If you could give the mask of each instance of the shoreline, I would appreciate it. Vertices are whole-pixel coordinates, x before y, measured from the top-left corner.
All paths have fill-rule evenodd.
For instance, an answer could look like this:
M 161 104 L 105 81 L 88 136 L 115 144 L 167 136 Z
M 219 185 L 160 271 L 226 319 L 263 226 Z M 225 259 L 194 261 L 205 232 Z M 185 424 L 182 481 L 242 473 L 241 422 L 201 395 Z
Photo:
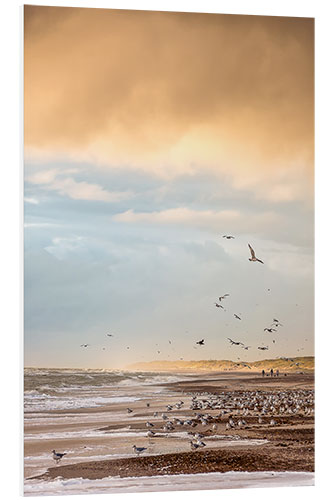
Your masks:
M 263 472 L 267 471 L 282 472 L 314 472 L 314 463 L 309 460 L 309 453 L 305 452 L 304 446 L 300 446 L 297 451 L 299 456 L 295 458 L 295 449 L 280 448 L 281 443 L 272 444 L 264 444 L 254 447 L 242 446 L 235 449 L 211 450 L 180 453 L 173 453 L 118 459 L 87 462 L 69 465 L 62 465 L 51 467 L 43 474 L 27 478 L 28 481 L 34 479 L 50 481 L 57 478 L 70 479 L 80 478 L 93 480 L 98 479 L 104 479 L 110 476 L 123 478 L 130 477 L 138 477 L 193 474 L 199 474 L 213 472 Z
M 150 443 L 149 447 L 153 452 L 147 455 L 76 462 L 49 467 L 44 473 L 28 477 L 25 480 L 52 481 L 57 478 L 94 480 L 112 477 L 126 478 L 209 473 L 214 472 L 224 473 L 229 472 L 314 472 L 314 416 L 302 414 L 280 415 L 276 417 L 277 425 L 272 428 L 269 424 L 269 417 L 264 417 L 264 425 L 258 425 L 258 416 L 248 414 L 246 427 L 224 430 L 229 415 L 217 416 L 217 410 L 211 410 L 219 430 L 215 433 L 198 423 L 195 430 L 201 432 L 208 448 L 192 451 L 176 450 L 169 452 L 169 448 L 157 449 L 161 440 L 169 447 L 178 431 L 169 433 L 169 438 L 161 435 L 144 442 L 140 438 L 136 441 L 139 446 L 147 446 L 146 442 Z M 197 373 L 197 378 L 175 382 L 156 384 L 165 387 L 166 392 L 158 395 L 160 399 L 177 398 L 177 394 L 188 401 L 194 393 L 204 397 L 220 394 L 244 394 L 249 391 L 277 394 L 282 392 L 312 390 L 314 385 L 314 374 L 291 374 L 286 377 L 263 377 L 240 373 L 238 377 L 219 372 L 207 377 Z M 143 417 L 151 418 L 152 408 L 146 408 L 144 399 L 132 405 L 135 410 L 134 417 L 129 417 L 128 422 L 136 417 L 139 419 L 130 426 L 132 432 L 145 430 Z M 107 425 L 96 426 L 95 430 L 104 431 L 106 437 L 111 436 L 114 430 L 125 423 L 118 420 Z M 192 418 L 196 411 L 186 408 L 169 412 L 170 417 L 185 415 Z M 105 413 L 105 407 L 91 409 L 92 412 Z M 78 414 L 87 412 L 87 409 L 71 410 Z

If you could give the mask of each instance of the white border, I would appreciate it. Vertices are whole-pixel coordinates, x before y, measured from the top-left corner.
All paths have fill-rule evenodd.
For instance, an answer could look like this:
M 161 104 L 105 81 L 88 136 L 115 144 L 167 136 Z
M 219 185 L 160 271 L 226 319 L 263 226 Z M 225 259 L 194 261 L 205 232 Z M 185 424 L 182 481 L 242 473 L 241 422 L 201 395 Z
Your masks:
M 330 316 L 332 299 L 330 291 L 332 276 L 332 196 L 332 121 L 333 113 L 331 96 L 333 87 L 332 68 L 332 9 L 328 1 L 283 0 L 269 1 L 246 0 L 220 1 L 201 0 L 135 1 L 94 1 L 50 2 L 36 0 L 28 3 L 39 5 L 116 8 L 202 12 L 212 12 L 259 15 L 277 15 L 316 18 L 316 337 L 316 389 L 317 393 L 316 441 L 317 457 L 316 486 L 312 488 L 298 488 L 210 491 L 159 493 L 149 493 L 149 499 L 176 498 L 196 500 L 204 494 L 208 499 L 243 499 L 274 499 L 283 496 L 290 498 L 300 494 L 304 500 L 308 498 L 327 498 L 330 486 L 332 435 L 330 425 L 323 418 L 331 403 L 330 398 L 331 389 L 330 366 L 332 362 L 332 320 Z M 19 498 L 20 467 L 22 450 L 21 413 L 20 398 L 23 360 L 22 327 L 22 229 L 22 140 L 20 114 L 22 103 L 19 98 L 22 75 L 19 65 L 19 55 L 21 47 L 19 0 L 10 0 L 1 4 L 1 27 L 0 31 L 1 63 L 1 165 L 2 169 L 1 216 L 1 266 L 2 372 L 1 410 L 3 436 L 1 443 L 2 477 L 2 494 L 5 499 Z M 112 495 L 112 499 L 145 499 L 146 494 Z M 83 495 L 79 497 L 99 500 L 101 495 Z

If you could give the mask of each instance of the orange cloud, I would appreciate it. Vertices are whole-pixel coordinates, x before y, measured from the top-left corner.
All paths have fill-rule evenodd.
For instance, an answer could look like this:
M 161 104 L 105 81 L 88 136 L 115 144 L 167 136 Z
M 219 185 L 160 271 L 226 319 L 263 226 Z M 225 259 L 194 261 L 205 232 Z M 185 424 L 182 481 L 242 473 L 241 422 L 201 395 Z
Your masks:
M 91 159 L 103 165 L 131 165 L 161 174 L 191 172 L 198 165 L 233 175 L 238 183 L 270 178 L 280 168 L 306 175 L 312 185 L 313 152 L 314 72 L 313 19 L 295 18 L 178 13 L 25 6 L 25 48 L 24 53 L 25 75 L 25 151 L 34 150 L 45 153 L 61 151 L 78 158 Z M 289 197 L 285 187 L 276 190 L 276 196 Z

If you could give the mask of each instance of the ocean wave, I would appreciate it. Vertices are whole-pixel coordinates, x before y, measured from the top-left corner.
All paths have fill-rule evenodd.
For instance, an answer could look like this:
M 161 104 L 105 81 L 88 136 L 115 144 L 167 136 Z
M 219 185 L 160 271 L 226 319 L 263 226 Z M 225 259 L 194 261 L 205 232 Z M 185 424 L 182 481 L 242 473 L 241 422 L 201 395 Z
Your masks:
M 109 404 L 122 403 L 131 403 L 140 400 L 140 397 L 130 396 L 108 396 L 72 397 L 62 397 L 46 394 L 40 394 L 37 392 L 31 391 L 27 394 L 25 394 L 24 403 L 24 407 L 25 411 L 37 411 L 60 410 L 97 407 Z
M 236 472 L 232 471 L 224 473 L 220 472 L 197 474 L 161 475 L 154 476 L 119 478 L 121 477 L 111 477 L 94 480 L 78 478 L 65 480 L 60 478 L 51 481 L 29 480 L 24 484 L 24 495 L 57 495 L 111 492 L 113 493 L 126 492 L 171 491 L 179 490 L 179 491 L 207 489 L 213 490 L 218 489 L 250 488 L 288 486 L 312 486 L 314 482 L 314 474 L 309 472 L 273 472 L 269 471 L 259 472 Z

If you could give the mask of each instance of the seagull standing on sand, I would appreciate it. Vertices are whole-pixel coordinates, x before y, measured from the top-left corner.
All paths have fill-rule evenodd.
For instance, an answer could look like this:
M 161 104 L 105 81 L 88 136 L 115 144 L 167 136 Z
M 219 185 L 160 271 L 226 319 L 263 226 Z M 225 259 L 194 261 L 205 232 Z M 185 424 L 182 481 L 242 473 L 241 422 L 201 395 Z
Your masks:
M 146 450 L 148 449 L 144 447 L 138 447 L 135 445 L 133 445 L 133 449 L 137 454 L 138 455 Z
M 66 454 L 67 453 L 58 453 L 54 450 L 52 451 L 53 455 L 53 458 L 57 464 Z
M 253 249 L 250 244 L 248 244 L 251 254 L 251 258 L 249 258 L 249 261 L 258 262 L 262 263 L 263 265 L 264 263 L 264 262 L 257 258 Z
M 200 446 L 199 444 L 192 441 L 190 441 L 191 449 L 194 450 L 198 449 Z

